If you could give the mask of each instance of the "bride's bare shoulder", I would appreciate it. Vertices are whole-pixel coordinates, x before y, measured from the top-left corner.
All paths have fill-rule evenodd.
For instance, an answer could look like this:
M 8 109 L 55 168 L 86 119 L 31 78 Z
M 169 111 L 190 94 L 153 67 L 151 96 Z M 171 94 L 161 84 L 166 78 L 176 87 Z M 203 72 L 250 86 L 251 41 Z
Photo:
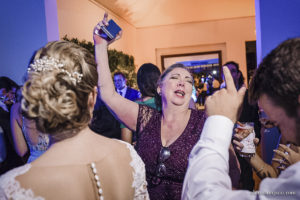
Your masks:
M 114 148 L 127 148 L 130 144 L 118 139 L 110 138 L 99 135 L 96 135 L 95 140 L 96 143 L 104 145 L 101 147 L 109 149 Z

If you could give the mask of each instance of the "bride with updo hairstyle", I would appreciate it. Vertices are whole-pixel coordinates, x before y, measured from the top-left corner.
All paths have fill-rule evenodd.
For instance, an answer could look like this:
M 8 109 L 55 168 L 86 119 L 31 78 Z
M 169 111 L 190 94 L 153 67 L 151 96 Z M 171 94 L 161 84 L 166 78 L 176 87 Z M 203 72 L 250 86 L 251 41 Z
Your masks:
M 144 164 L 131 145 L 121 141 L 107 138 L 97 134 L 90 130 L 88 126 L 91 119 L 97 94 L 98 75 L 94 56 L 85 49 L 73 43 L 65 41 L 54 41 L 49 43 L 37 51 L 32 62 L 29 66 L 27 72 L 28 78 L 23 87 L 22 111 L 26 117 L 35 121 L 37 129 L 41 132 L 49 134 L 51 141 L 51 146 L 42 156 L 30 163 L 12 170 L 0 177 L 0 199 L 121 199 L 149 199 L 145 177 L 145 168 Z
M 88 108 L 89 95 L 93 95 L 94 90 L 97 84 L 98 78 L 94 56 L 85 49 L 66 41 L 59 42 L 51 42 L 37 52 L 34 58 L 35 62 L 28 68 L 28 76 L 30 77 L 24 84 L 23 90 L 22 111 L 30 118 L 35 118 L 39 129 L 46 133 L 52 134 L 55 140 L 61 140 L 76 135 L 78 131 L 87 126 L 91 118 L 91 109 Z M 52 62 L 55 66 L 50 70 L 46 69 Z M 46 62 L 42 66 L 41 62 Z

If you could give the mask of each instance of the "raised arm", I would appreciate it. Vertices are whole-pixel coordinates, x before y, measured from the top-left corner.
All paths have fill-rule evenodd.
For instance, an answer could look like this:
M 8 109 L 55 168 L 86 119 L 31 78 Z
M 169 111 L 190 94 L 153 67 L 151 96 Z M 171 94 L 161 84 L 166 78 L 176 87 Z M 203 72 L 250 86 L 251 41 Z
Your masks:
M 104 20 L 95 27 L 93 35 L 94 35 L 95 51 L 95 56 L 97 64 L 97 69 L 99 77 L 98 83 L 100 90 L 101 98 L 110 109 L 115 113 L 117 117 L 131 129 L 135 131 L 137 122 L 138 110 L 138 104 L 124 98 L 115 91 L 114 85 L 111 77 L 111 73 L 109 67 L 107 48 L 108 48 L 108 42 L 102 38 L 98 35 L 100 28 L 103 24 L 107 24 L 107 14 L 104 15 Z M 120 32 L 116 39 L 118 39 L 122 36 Z M 109 43 L 115 42 L 114 40 Z
M 10 117 L 11 119 L 11 130 L 14 144 L 15 150 L 20 157 L 22 157 L 28 152 L 28 148 L 22 131 L 22 122 L 20 110 L 20 103 L 16 103 L 12 106 L 11 111 Z

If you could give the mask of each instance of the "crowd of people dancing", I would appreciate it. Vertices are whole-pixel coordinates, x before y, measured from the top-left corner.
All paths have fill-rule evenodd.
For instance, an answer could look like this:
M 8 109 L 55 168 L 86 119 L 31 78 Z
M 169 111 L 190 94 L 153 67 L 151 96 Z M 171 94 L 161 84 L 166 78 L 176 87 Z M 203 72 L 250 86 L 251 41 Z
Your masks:
M 0 77 L 1 102 L 0 141 L 1 145 L 0 160 L 1 175 L 0 182 L 0 199 L 149 199 L 153 200 L 228 199 L 299 199 L 300 175 L 300 38 L 285 40 L 265 57 L 256 71 L 247 90 L 238 63 L 231 61 L 223 65 L 224 82 L 217 89 L 207 88 L 211 93 L 205 97 L 205 109 L 196 109 L 191 106 L 192 94 L 195 89 L 193 76 L 183 64 L 173 64 L 161 72 L 154 64 L 146 63 L 139 68 L 137 75 L 138 91 L 127 86 L 124 74 L 118 72 L 112 76 L 109 67 L 107 49 L 108 45 L 122 38 L 122 30 L 114 39 L 109 42 L 99 34 L 101 27 L 107 25 L 109 15 L 105 14 L 104 19 L 92 30 L 95 47 L 95 56 L 82 47 L 67 41 L 54 41 L 37 50 L 27 70 L 22 88 L 7 77 Z M 281 134 L 281 139 L 271 164 L 266 163 L 257 153 L 246 157 L 242 153 L 244 146 L 242 141 L 246 136 L 238 133 L 236 125 L 253 121 L 256 138 L 252 141 L 259 146 L 261 127 L 268 128 L 267 124 L 278 128 Z M 255 191 L 252 170 L 262 179 L 259 189 Z M 267 116 L 263 124 L 258 112 L 264 112 Z

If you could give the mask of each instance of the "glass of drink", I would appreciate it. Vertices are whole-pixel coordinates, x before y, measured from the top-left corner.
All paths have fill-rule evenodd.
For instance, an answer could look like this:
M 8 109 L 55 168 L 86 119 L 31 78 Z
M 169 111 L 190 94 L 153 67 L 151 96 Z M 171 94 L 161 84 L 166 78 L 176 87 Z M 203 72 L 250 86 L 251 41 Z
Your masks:
M 241 135 L 244 138 L 240 141 L 244 146 L 242 150 L 241 149 L 240 156 L 243 157 L 250 157 L 254 156 L 256 151 L 256 147 L 253 140 L 255 139 L 254 123 L 252 122 L 239 123 L 237 125 L 237 133 Z

